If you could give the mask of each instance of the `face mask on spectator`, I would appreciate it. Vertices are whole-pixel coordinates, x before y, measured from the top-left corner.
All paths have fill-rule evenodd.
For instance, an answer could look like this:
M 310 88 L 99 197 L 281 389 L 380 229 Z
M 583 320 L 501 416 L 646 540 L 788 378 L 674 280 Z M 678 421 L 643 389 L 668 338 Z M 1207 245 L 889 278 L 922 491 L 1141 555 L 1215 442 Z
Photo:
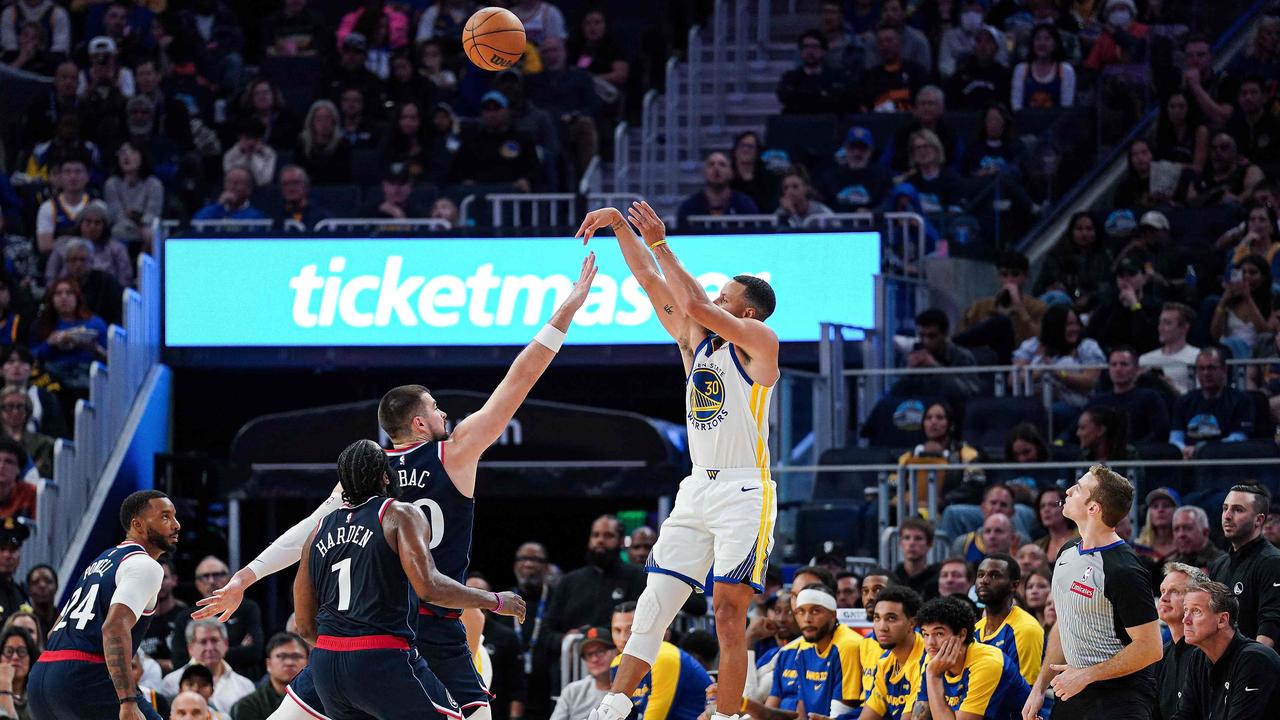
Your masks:
M 1109 22 L 1112 26 L 1122 30 L 1128 27 L 1132 19 L 1132 15 L 1128 9 L 1117 9 L 1109 14 L 1108 18 Z
M 960 19 L 962 28 L 967 32 L 971 33 L 975 32 L 981 27 L 983 20 L 983 14 L 979 12 L 964 12 Z

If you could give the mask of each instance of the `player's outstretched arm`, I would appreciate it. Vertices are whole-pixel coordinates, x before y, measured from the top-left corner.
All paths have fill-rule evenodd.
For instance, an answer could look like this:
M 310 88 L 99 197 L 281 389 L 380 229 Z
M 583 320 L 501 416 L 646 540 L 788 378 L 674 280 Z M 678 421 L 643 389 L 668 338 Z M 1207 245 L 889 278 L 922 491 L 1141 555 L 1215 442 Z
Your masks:
M 553 314 L 548 324 L 520 353 L 503 379 L 481 409 L 460 422 L 451 434 L 448 456 L 460 464 L 473 466 L 481 454 L 500 437 L 522 402 L 556 355 L 575 314 L 584 304 L 597 271 L 594 253 L 589 253 L 582 263 L 580 275 L 567 297 Z M 474 490 L 474 474 L 451 475 L 460 492 L 470 498 Z
M 642 232 L 656 259 L 677 304 L 692 322 L 711 331 L 745 351 L 751 359 L 753 378 L 771 385 L 777 378 L 779 341 L 773 330 L 758 320 L 739 318 L 718 306 L 709 298 L 705 289 L 682 265 L 665 239 L 665 224 L 647 202 L 634 203 L 628 210 L 631 221 Z
M 495 593 L 468 587 L 439 572 L 434 563 L 429 547 L 431 529 L 420 509 L 405 503 L 395 502 L 388 507 L 383 520 L 384 535 L 394 551 L 399 555 L 402 567 L 413 588 L 421 600 L 446 607 L 461 609 L 474 608 L 487 609 L 501 615 L 514 616 L 522 623 L 525 616 L 525 604 L 518 594 L 510 592 Z
M 686 366 L 691 365 L 692 353 L 705 334 L 701 328 L 693 327 L 687 316 L 676 302 L 657 263 L 646 246 L 646 242 L 657 243 L 666 237 L 641 240 L 632 229 L 621 212 L 615 208 L 607 207 L 588 213 L 575 237 L 582 237 L 585 245 L 597 231 L 607 226 L 613 230 L 629 270 L 648 296 L 658 318 L 664 328 L 678 344 L 686 361 Z M 695 331 L 702 335 L 695 338 Z
M 317 618 L 319 604 L 310 573 L 310 553 L 300 553 L 299 565 L 293 584 L 295 622 L 298 635 L 311 645 L 315 645 L 318 637 Z M 304 546 L 309 548 L 319 527 L 315 527 L 308 533 Z
M 257 581 L 269 575 L 289 567 L 298 562 L 309 533 L 314 530 L 323 518 L 342 504 L 340 484 L 335 486 L 331 494 L 313 513 L 289 529 L 275 540 L 247 565 L 236 572 L 224 587 L 214 591 L 210 596 L 197 601 L 198 609 L 191 614 L 194 619 L 216 618 L 225 624 L 241 605 L 246 590 Z

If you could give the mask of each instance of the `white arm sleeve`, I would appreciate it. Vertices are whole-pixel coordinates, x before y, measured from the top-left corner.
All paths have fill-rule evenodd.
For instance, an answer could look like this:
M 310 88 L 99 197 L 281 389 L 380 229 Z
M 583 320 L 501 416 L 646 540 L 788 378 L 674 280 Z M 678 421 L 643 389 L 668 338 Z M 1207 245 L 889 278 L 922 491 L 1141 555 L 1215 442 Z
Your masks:
M 53 201 L 47 200 L 38 208 L 37 219 L 37 234 L 53 234 L 55 227 Z
M 1061 79 L 1060 105 L 1065 108 L 1073 106 L 1075 97 L 1076 87 L 1076 77 L 1074 69 L 1069 63 L 1060 63 Z
M 124 604 L 134 613 L 135 619 L 140 619 L 148 608 L 156 600 L 163 578 L 163 571 L 158 562 L 147 555 L 140 552 L 124 558 L 116 572 L 116 588 L 111 600 L 111 604 Z
M 274 541 L 246 566 L 260 579 L 287 568 L 300 561 L 302 549 L 310 533 L 326 515 L 337 509 L 342 503 L 340 489 L 335 487 L 334 492 L 309 516 L 292 527 Z

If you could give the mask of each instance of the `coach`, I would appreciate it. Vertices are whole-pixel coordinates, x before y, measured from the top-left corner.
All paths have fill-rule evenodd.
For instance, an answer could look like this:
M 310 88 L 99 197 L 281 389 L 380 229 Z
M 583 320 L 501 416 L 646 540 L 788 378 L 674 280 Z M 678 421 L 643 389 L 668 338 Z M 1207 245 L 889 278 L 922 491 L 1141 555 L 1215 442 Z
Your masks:
M 1217 717 L 1220 709 L 1232 720 L 1272 720 L 1280 716 L 1280 688 L 1274 681 L 1280 671 L 1280 654 L 1239 632 L 1236 621 L 1239 604 L 1233 590 L 1220 583 L 1210 582 L 1189 587 L 1185 594 L 1183 628 L 1186 642 L 1202 651 L 1190 656 L 1185 679 L 1185 685 L 1174 720 L 1194 720 Z
M 1267 488 L 1253 483 L 1233 486 L 1224 500 L 1221 519 L 1224 535 L 1230 544 L 1230 553 L 1211 564 L 1209 576 L 1232 591 L 1239 603 L 1239 613 L 1235 616 L 1241 633 L 1265 645 L 1276 647 L 1280 637 L 1280 550 L 1270 544 L 1262 534 L 1269 510 L 1271 497 Z
M 1046 689 L 1053 687 L 1057 700 L 1052 713 L 1054 720 L 1099 717 L 1134 718 L 1148 717 L 1155 702 L 1155 675 L 1153 666 L 1162 656 L 1156 610 L 1147 569 L 1131 547 L 1116 534 L 1115 527 L 1133 507 L 1134 487 L 1128 480 L 1103 465 L 1095 465 L 1069 489 L 1062 513 L 1080 529 L 1080 538 L 1065 545 L 1058 555 L 1053 575 L 1052 595 L 1059 619 L 1049 634 L 1043 667 L 1023 709 L 1023 720 L 1034 720 L 1042 706 Z

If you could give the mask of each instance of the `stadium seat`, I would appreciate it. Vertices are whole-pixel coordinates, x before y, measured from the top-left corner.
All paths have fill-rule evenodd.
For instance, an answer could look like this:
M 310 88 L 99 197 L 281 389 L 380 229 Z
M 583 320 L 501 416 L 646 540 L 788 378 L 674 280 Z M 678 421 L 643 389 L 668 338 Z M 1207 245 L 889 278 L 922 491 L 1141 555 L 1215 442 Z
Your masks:
M 769 117 L 766 122 L 765 144 L 768 149 L 786 151 L 792 163 L 804 163 L 811 166 L 824 163 L 838 147 L 842 139 L 838 134 L 836 116 L 827 114 L 819 115 L 780 115 Z
M 892 449 L 896 454 L 911 448 L 925 440 L 921 422 L 925 411 L 930 404 L 941 399 L 933 396 L 887 396 L 878 401 L 869 414 L 861 429 L 862 436 L 866 438 L 873 447 Z
M 275 217 L 282 211 L 282 202 L 279 187 L 275 185 L 267 185 L 254 188 L 250 200 L 251 206 L 259 210 L 268 217 Z
M 383 166 L 381 155 L 379 150 L 357 150 L 352 153 L 352 177 L 354 182 L 361 185 L 379 184 L 382 180 Z
M 314 98 L 315 80 L 323 74 L 323 62 L 319 54 L 310 56 L 264 56 L 260 68 L 260 73 L 272 81 L 280 90 L 288 107 L 300 118 L 305 116 Z
M 313 203 L 328 210 L 333 217 L 355 217 L 359 215 L 361 207 L 361 195 L 359 186 L 352 184 L 342 185 L 318 185 L 312 187 L 310 195 Z
M 1005 397 L 1001 398 L 974 398 L 967 403 L 961 432 L 964 440 L 976 448 L 998 456 L 1002 454 L 1005 439 L 1010 429 L 1023 422 L 1031 422 L 1044 432 L 1046 425 L 1046 413 L 1042 402 L 1038 398 Z
M 1195 471 L 1195 487 L 1197 491 L 1224 490 L 1237 483 L 1252 481 L 1260 482 L 1268 486 L 1273 493 L 1280 491 L 1280 466 L 1262 464 L 1200 468 Z M 1243 459 L 1265 459 L 1280 458 L 1280 449 L 1273 440 L 1250 440 L 1234 443 L 1209 443 L 1196 452 L 1195 459 L 1202 460 Z
M 820 472 L 816 474 L 812 497 L 816 502 L 825 502 L 833 500 L 865 500 L 865 490 L 876 486 L 878 482 L 877 473 L 866 471 L 854 471 L 852 472 Z M 897 462 L 897 456 L 886 448 L 863 448 L 851 446 L 831 449 L 821 453 L 818 464 L 823 466 L 838 465 L 863 465 L 892 464 Z
M 1254 403 L 1254 425 L 1249 437 L 1260 440 L 1274 440 L 1275 432 L 1275 424 L 1272 418 L 1269 398 L 1266 393 L 1258 390 L 1250 390 L 1245 393 Z
M 847 505 L 822 504 L 800 508 L 797 513 L 796 547 L 801 556 L 807 557 L 809 553 L 814 553 L 826 542 L 831 541 L 848 548 L 862 548 L 866 545 L 862 531 L 864 514 Z

